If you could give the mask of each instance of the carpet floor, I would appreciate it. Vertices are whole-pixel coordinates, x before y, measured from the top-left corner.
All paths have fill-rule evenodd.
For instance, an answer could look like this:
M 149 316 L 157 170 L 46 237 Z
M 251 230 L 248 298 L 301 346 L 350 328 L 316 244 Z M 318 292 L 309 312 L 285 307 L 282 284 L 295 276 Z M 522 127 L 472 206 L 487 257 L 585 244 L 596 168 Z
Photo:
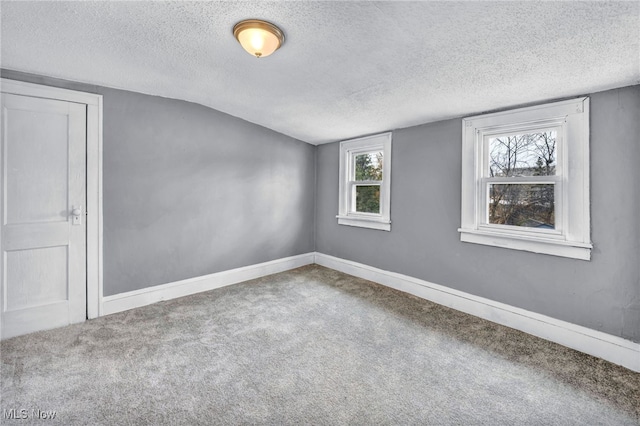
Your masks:
M 1 341 L 1 420 L 2 424 L 171 425 L 219 424 L 494 425 L 640 425 L 640 374 L 576 351 L 358 278 L 313 265 L 259 279 L 92 320 L 84 323 Z M 55 419 L 42 420 L 54 410 Z M 27 417 L 12 421 L 9 417 Z

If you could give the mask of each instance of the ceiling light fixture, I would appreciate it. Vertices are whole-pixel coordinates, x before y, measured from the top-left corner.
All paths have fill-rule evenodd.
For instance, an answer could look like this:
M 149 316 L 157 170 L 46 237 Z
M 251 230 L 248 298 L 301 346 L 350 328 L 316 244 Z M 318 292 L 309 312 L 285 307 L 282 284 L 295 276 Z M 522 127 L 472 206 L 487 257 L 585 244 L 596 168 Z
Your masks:
M 271 23 L 260 20 L 252 19 L 239 22 L 234 26 L 233 31 L 234 36 L 246 51 L 257 58 L 269 56 L 281 46 L 284 42 L 284 33 L 278 27 Z

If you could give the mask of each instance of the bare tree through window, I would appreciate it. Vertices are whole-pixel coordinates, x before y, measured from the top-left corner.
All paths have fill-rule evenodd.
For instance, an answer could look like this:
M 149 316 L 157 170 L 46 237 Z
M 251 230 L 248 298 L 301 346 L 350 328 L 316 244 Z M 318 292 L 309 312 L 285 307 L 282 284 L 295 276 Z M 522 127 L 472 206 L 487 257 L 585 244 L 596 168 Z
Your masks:
M 534 182 L 534 176 L 552 176 L 556 174 L 557 156 L 556 140 L 557 136 L 556 130 L 494 137 L 489 139 L 489 177 L 494 178 L 512 178 L 531 177 Z M 489 188 L 489 223 L 538 228 L 555 228 L 555 210 L 554 183 L 532 183 L 490 183 Z

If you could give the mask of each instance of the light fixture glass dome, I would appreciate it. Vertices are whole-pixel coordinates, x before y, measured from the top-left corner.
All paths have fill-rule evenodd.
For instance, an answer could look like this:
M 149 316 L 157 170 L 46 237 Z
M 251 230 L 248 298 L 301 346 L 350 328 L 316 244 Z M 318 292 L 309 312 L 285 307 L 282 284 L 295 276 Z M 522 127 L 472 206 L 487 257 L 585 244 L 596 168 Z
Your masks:
M 247 52 L 256 57 L 265 57 L 270 55 L 282 45 L 284 41 L 284 34 L 279 28 L 269 22 L 258 20 L 247 20 L 237 23 L 234 27 L 233 32 L 235 37 Z

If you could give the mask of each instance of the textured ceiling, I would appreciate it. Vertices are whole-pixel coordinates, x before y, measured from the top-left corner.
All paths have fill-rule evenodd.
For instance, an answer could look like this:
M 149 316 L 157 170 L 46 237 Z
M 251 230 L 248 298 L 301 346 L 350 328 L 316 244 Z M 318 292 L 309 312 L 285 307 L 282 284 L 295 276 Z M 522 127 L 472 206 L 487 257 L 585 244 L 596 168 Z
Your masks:
M 314 144 L 322 143 L 495 109 L 640 83 L 640 2 L 246 2 L 1 2 L 1 67 L 10 69 L 196 102 Z M 268 58 L 256 59 L 244 52 L 232 36 L 232 25 L 246 18 L 260 18 L 274 22 L 284 30 L 287 39 L 281 49 Z

